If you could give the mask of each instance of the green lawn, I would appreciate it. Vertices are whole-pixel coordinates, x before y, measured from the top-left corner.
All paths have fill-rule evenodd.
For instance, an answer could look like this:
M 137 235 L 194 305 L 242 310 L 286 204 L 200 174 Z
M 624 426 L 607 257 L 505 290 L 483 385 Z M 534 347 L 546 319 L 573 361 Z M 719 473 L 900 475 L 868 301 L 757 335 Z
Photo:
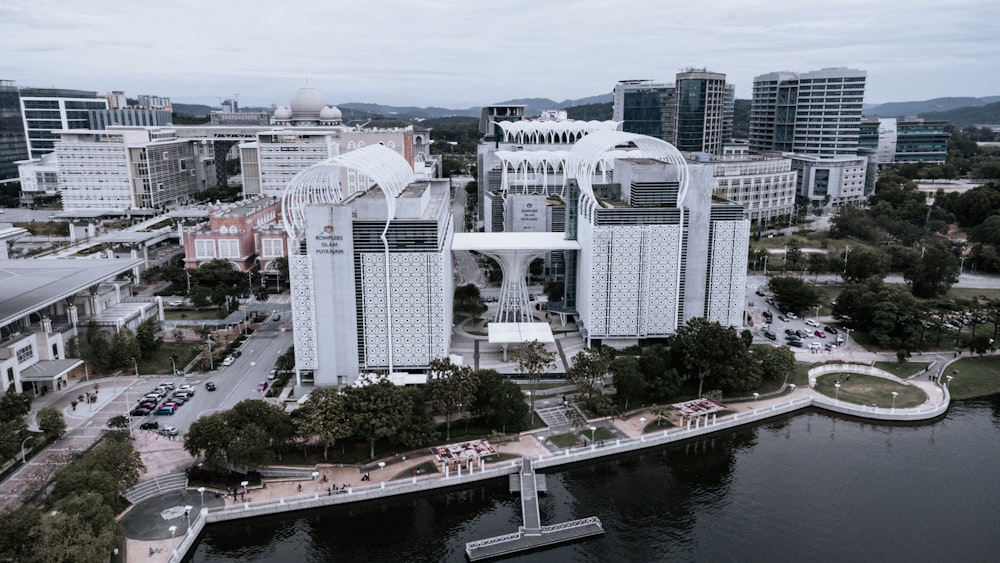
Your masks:
M 842 401 L 862 405 L 875 405 L 879 407 L 887 408 L 893 405 L 892 391 L 899 394 L 895 399 L 895 407 L 902 408 L 916 407 L 926 402 L 927 398 L 925 393 L 914 385 L 906 385 L 878 377 L 854 373 L 850 374 L 828 374 L 817 377 L 815 390 L 830 397 L 835 397 Z M 839 381 L 841 386 L 838 392 L 834 384 Z
M 978 358 L 963 358 L 950 365 L 950 369 L 960 371 L 956 376 L 952 370 L 945 375 L 952 375 L 953 379 L 948 385 L 953 399 L 964 399 L 991 395 L 1000 393 L 1000 357 L 980 357 Z
M 142 359 L 139 363 L 139 369 L 141 374 L 172 374 L 171 354 L 175 355 L 175 362 L 178 369 L 183 369 L 199 352 L 195 349 L 201 345 L 196 342 L 163 342 L 157 352 Z
M 578 434 L 576 433 L 566 433 L 564 434 L 554 435 L 549 438 L 549 441 L 560 448 L 566 448 L 575 447 L 578 442 L 582 442 Z
M 217 320 L 225 318 L 229 313 L 221 309 L 183 310 L 169 309 L 165 309 L 164 314 L 165 320 Z
M 875 363 L 875 367 L 891 373 L 896 376 L 905 379 L 915 374 L 922 372 L 929 364 L 928 362 L 912 362 L 908 361 L 901 364 L 897 362 L 891 362 L 879 361 Z

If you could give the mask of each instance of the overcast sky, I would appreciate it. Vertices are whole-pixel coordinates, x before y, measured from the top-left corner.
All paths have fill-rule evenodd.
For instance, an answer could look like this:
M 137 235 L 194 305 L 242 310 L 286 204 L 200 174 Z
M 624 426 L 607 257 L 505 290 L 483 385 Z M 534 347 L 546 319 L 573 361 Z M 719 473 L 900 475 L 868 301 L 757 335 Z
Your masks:
M 686 66 L 726 73 L 739 98 L 750 98 L 753 76 L 778 70 L 806 71 L 839 65 L 868 71 L 866 102 L 912 101 L 938 97 L 1000 95 L 1000 0 L 504 0 L 174 0 L 158 3 L 117 0 L 0 0 L 0 79 L 14 80 L 19 86 L 45 86 L 168 96 L 174 101 L 213 104 L 238 92 L 241 105 L 287 105 L 292 94 L 308 80 L 331 104 L 356 102 L 460 108 L 525 97 L 547 97 L 558 101 L 609 93 L 618 80 L 640 78 L 669 81 Z

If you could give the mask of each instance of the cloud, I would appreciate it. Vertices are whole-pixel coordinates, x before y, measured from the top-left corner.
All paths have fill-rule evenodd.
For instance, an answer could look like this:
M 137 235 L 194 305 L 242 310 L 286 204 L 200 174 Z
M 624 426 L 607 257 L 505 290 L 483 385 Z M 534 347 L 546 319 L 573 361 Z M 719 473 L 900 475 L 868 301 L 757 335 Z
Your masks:
M 196 96 L 227 96 L 238 90 L 243 98 L 284 104 L 307 78 L 330 100 L 454 106 L 472 100 L 480 104 L 521 97 L 577 98 L 610 91 L 618 79 L 641 78 L 669 81 L 683 67 L 703 67 L 726 74 L 740 97 L 749 97 L 753 76 L 778 70 L 806 71 L 834 65 L 868 70 L 867 102 L 956 95 L 1000 95 L 1000 76 L 991 71 L 1000 49 L 995 23 L 1000 20 L 1000 4 L 992 0 L 953 0 L 946 4 L 929 0 L 801 0 L 794 5 L 782 0 L 717 0 L 711 3 L 590 0 L 565 1 L 489 0 L 371 0 L 207 2 L 203 0 L 174 0 L 169 8 L 114 1 L 7 0 L 0 8 L 0 51 L 6 53 L 0 74 L 23 85 L 43 84 L 94 90 L 124 89 L 130 94 L 155 93 L 179 99 Z

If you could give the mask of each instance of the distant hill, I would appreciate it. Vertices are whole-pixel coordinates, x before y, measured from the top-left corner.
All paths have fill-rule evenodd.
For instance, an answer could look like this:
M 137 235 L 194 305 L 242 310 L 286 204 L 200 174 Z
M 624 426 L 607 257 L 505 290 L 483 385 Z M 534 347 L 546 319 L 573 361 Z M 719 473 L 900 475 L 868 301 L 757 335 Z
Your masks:
M 922 115 L 932 112 L 944 112 L 961 108 L 982 106 L 1000 101 L 1000 96 L 990 96 L 988 97 L 949 97 L 937 98 L 929 100 L 908 102 L 892 102 L 873 106 L 865 108 L 863 115 L 877 117 L 901 117 L 913 115 Z
M 592 103 L 561 108 L 566 110 L 568 118 L 576 120 L 589 121 L 595 120 L 598 121 L 607 121 L 612 119 L 613 115 L 613 102 L 605 102 L 601 103 Z
M 206 105 L 196 104 L 172 103 L 173 113 L 194 117 L 208 117 L 211 111 L 219 111 L 220 108 L 214 108 Z
M 984 105 L 958 108 L 947 111 L 922 113 L 920 116 L 926 119 L 933 120 L 945 120 L 956 126 L 984 125 L 985 124 L 1000 124 L 1000 102 L 995 102 Z
M 336 105 L 344 114 L 345 119 L 357 119 L 375 117 L 406 120 L 423 119 L 430 119 L 444 117 L 479 117 L 481 113 L 481 106 L 459 109 L 436 107 L 392 106 L 370 103 L 349 102 Z M 611 101 L 611 94 L 606 94 L 559 102 L 546 98 L 529 98 L 515 99 L 497 102 L 492 105 L 525 105 L 525 116 L 532 117 L 540 115 L 543 110 L 558 109 L 595 103 L 605 103 Z

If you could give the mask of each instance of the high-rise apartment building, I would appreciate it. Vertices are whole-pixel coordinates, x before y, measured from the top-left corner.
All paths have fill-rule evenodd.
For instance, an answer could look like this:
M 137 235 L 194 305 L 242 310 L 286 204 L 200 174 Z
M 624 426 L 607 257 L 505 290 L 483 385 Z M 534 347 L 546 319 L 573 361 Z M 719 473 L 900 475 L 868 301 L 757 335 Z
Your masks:
M 5 80 L 0 80 L 0 181 L 10 180 L 18 177 L 18 166 L 16 162 L 28 159 L 28 153 L 21 110 L 20 94 L 13 81 Z
M 750 122 L 750 150 L 757 152 L 773 151 L 824 156 L 857 155 L 866 77 L 866 71 L 846 68 L 827 68 L 821 70 L 803 73 L 777 72 L 757 76 L 754 80 Z
M 722 154 L 722 144 L 731 139 L 735 98 L 735 87 L 726 83 L 726 75 L 701 69 L 688 69 L 676 75 L 674 83 L 657 83 L 647 80 L 631 80 L 619 82 L 614 89 L 613 119 L 621 122 L 623 131 L 656 137 L 671 143 L 680 151 Z

